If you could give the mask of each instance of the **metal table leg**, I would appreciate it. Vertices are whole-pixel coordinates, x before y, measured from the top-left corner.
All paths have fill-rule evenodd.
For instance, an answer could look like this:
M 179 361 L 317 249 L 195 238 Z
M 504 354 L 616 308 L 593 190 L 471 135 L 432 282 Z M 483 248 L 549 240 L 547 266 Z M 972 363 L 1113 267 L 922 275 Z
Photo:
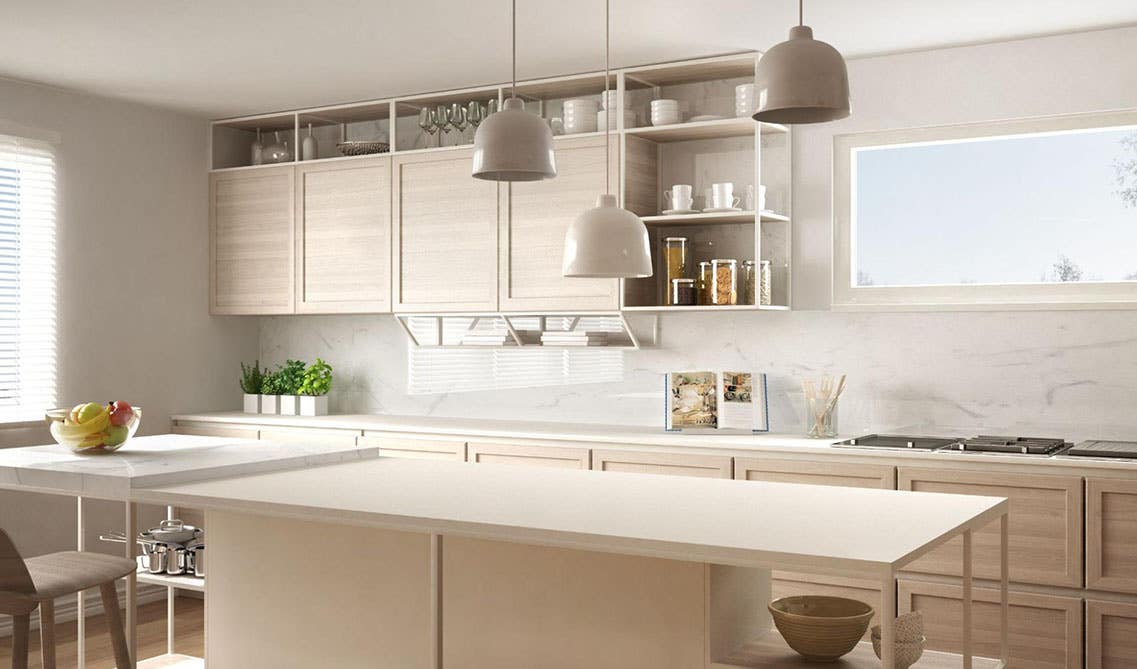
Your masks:
M 167 653 L 172 655 L 174 653 L 175 639 L 175 607 L 176 589 L 171 586 L 167 588 Z M 167 519 L 170 520 L 174 517 L 174 506 L 167 506 Z
M 1004 514 L 1000 519 L 1000 657 L 1004 667 L 1009 665 L 1009 596 L 1008 592 L 1009 578 L 1009 537 L 1008 528 L 1009 514 Z
M 881 638 L 881 652 L 880 656 L 882 669 L 894 669 L 895 655 L 894 630 L 896 611 L 896 589 L 895 574 L 890 574 L 881 584 L 881 601 L 880 616 Z
M 962 643 L 963 669 L 972 669 L 973 664 L 971 642 L 972 630 L 972 530 L 965 530 L 963 534 L 962 567 L 962 603 L 963 607 L 962 624 Z
M 77 594 L 77 669 L 85 669 L 85 594 L 80 590 Z M 85 550 L 85 526 L 83 500 L 82 496 L 76 496 L 76 503 L 77 533 L 76 548 L 80 552 Z
M 125 624 L 127 639 L 127 643 L 131 664 L 130 669 L 135 669 L 138 661 L 137 654 L 137 572 L 132 572 L 126 579 L 126 609 Z M 138 533 L 137 524 L 137 505 L 129 500 L 125 505 L 125 528 L 124 532 L 128 540 L 125 544 L 125 556 L 132 560 L 136 560 L 137 548 L 135 539 Z

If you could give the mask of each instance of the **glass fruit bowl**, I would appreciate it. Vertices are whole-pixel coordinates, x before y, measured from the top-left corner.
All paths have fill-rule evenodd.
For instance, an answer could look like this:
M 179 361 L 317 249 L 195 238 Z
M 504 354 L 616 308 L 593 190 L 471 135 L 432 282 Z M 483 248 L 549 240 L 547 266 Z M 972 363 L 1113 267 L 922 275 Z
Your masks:
M 57 442 L 76 453 L 89 454 L 105 454 L 117 451 L 135 434 L 140 424 L 142 408 L 132 407 L 123 402 L 115 402 L 104 405 L 96 403 L 81 404 L 72 409 L 55 409 L 47 411 L 45 417 L 52 435 Z

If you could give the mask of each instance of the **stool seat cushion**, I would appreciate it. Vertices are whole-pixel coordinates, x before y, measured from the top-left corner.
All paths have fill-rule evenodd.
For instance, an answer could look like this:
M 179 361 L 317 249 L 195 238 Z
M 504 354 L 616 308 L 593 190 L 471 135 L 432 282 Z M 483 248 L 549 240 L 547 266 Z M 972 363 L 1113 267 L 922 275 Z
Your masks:
M 29 596 L 38 601 L 53 599 L 119 579 L 135 571 L 136 561 L 126 558 L 90 552 L 66 551 L 26 559 L 25 564 L 35 587 L 35 593 Z

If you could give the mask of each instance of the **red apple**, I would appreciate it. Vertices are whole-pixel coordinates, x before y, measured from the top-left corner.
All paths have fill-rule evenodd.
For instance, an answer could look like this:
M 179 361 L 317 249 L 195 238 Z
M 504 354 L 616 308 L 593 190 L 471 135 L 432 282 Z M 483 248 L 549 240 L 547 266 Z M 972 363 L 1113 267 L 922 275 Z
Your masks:
M 116 401 L 110 403 L 110 413 L 109 420 L 112 425 L 117 426 L 123 426 L 128 424 L 133 418 L 133 408 L 126 401 Z

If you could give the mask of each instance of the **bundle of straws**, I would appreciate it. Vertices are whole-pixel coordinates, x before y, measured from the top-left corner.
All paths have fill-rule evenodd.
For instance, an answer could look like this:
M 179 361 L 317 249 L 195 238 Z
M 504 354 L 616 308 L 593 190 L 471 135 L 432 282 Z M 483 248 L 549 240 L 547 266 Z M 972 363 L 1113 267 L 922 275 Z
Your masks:
M 834 384 L 834 378 L 828 375 L 821 378 L 820 388 L 810 379 L 806 379 L 803 383 L 803 388 L 808 404 L 809 423 L 807 437 L 821 438 L 834 436 L 833 417 L 836 408 L 837 402 L 845 387 L 846 375 L 842 374 Z

